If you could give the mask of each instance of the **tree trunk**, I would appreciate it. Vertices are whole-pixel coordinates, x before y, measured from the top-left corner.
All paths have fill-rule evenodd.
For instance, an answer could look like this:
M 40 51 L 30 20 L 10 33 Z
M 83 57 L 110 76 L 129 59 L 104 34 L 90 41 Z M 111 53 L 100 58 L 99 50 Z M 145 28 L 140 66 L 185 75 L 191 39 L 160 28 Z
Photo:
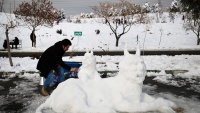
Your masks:
M 119 39 L 119 37 L 116 37 L 116 47 L 118 47 Z
M 8 34 L 8 30 L 6 26 L 6 33 L 5 31 L 7 42 L 7 48 L 8 54 L 10 65 L 11 66 L 13 66 L 12 58 L 11 57 L 10 46 Z
M 199 38 L 200 33 L 199 35 L 200 32 L 198 32 L 197 37 L 197 45 L 200 45 L 200 36 Z

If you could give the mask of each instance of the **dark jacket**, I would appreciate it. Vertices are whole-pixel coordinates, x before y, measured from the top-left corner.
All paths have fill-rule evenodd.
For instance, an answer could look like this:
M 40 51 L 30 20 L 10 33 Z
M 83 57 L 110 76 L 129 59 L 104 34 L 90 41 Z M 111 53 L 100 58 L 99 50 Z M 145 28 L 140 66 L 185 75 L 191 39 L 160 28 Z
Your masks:
M 68 70 L 71 70 L 71 67 L 67 65 L 63 62 L 62 57 L 63 56 L 65 52 L 62 47 L 61 41 L 60 41 L 56 43 L 54 43 L 56 44 L 52 46 L 47 49 L 41 56 L 39 60 L 37 65 L 37 69 L 41 72 L 41 76 L 44 76 L 46 78 L 50 71 L 51 70 L 59 64 L 59 65 Z
M 4 49 L 8 48 L 7 47 L 7 41 L 5 39 L 3 45 Z
M 19 39 L 17 38 L 14 39 L 14 44 L 17 45 L 19 44 Z
M 32 41 L 36 40 L 36 35 L 32 32 L 30 35 L 31 42 Z

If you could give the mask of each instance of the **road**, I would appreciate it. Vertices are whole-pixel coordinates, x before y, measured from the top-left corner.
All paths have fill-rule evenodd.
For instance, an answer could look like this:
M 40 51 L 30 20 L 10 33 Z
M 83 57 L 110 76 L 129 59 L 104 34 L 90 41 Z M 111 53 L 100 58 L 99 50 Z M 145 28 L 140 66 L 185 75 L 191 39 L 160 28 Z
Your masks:
M 154 50 L 151 50 L 147 51 L 141 51 L 141 55 L 173 55 L 171 56 L 176 55 L 200 55 L 200 50 L 172 50 L 174 51 L 168 50 L 160 50 L 152 51 Z M 11 55 L 13 57 L 37 57 L 42 56 L 40 55 L 44 52 L 34 52 L 14 51 L 16 52 L 12 52 Z M 118 55 L 122 55 L 124 54 L 123 51 L 94 51 L 94 55 L 109 55 L 113 56 Z M 81 52 L 66 52 L 64 56 L 83 56 L 85 53 L 85 51 Z M 0 57 L 7 57 L 8 55 L 7 51 L 0 51 Z M 134 51 L 128 51 L 132 54 L 133 54 L 136 52 Z
M 31 104 L 35 102 L 35 98 L 42 98 L 39 93 L 39 87 L 38 85 L 39 77 L 34 78 L 34 80 L 26 78 L 15 77 L 13 78 L 6 78 L 9 76 L 2 76 L 0 73 L 0 80 L 4 80 L 0 82 L 0 86 L 4 88 L 0 90 L 0 96 L 2 97 L 0 100 L 3 104 L 0 104 L 0 113 L 26 113 L 29 107 L 29 112 L 31 113 L 35 112 L 35 110 L 38 106 L 40 104 Z M 174 76 L 169 80 L 171 84 L 164 84 L 153 79 L 156 77 L 146 77 L 143 83 L 144 84 L 143 91 L 144 92 L 148 94 L 154 95 L 159 94 L 171 94 L 178 98 L 181 97 L 192 100 L 196 101 L 200 101 L 200 93 L 195 90 L 194 86 L 199 86 L 200 84 L 200 78 L 189 78 L 182 78 Z M 180 84 L 177 86 L 172 84 L 175 83 Z M 179 113 L 183 113 L 184 108 L 182 108 L 183 110 L 182 112 L 176 112 Z M 193 109 L 194 109 L 193 106 L 189 106 Z M 36 101 L 36 103 L 41 103 L 38 101 Z M 180 104 L 178 101 L 175 103 Z M 26 88 L 24 88 L 24 85 L 26 85 Z

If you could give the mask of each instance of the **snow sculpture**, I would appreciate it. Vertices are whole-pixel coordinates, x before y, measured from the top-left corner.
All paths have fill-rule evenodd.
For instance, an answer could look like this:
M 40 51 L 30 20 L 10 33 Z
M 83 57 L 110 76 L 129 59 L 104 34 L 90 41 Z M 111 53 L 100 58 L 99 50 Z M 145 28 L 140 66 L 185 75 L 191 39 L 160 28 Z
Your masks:
M 101 79 L 100 75 L 97 71 L 96 66 L 96 59 L 94 55 L 93 56 L 93 51 L 90 52 L 90 53 L 87 51 L 84 56 L 82 62 L 82 66 L 80 67 L 80 71 L 78 73 L 78 78 L 83 81 L 90 80 L 97 80 Z
M 140 55 L 140 51 L 138 47 L 136 56 L 129 53 L 125 48 L 124 53 L 124 58 L 120 61 L 119 68 L 119 72 L 117 76 L 98 80 L 90 79 L 88 78 L 92 78 L 92 74 L 96 74 L 94 66 L 96 64 L 92 64 L 95 62 L 94 58 L 92 54 L 86 53 L 84 57 L 83 66 L 80 71 L 80 79 L 69 79 L 62 83 L 57 87 L 46 101 L 41 105 L 40 105 L 36 111 L 36 113 L 41 113 L 45 109 L 50 108 L 56 112 L 69 113 L 112 113 L 123 112 L 134 113 L 152 111 L 158 111 L 164 113 L 175 113 L 172 108 L 175 108 L 176 106 L 173 102 L 160 98 L 156 99 L 142 92 L 142 88 L 144 79 L 146 74 L 146 70 L 144 62 Z M 81 78 L 82 74 L 88 76 Z

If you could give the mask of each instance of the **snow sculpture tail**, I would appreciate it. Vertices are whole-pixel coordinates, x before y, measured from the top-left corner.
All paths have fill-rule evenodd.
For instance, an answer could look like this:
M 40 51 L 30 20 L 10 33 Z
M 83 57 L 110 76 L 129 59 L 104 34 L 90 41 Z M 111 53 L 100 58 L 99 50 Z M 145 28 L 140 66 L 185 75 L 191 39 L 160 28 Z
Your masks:
M 137 46 L 136 53 L 137 56 L 141 56 L 140 55 L 141 50 L 140 52 L 140 46 L 138 42 Z
M 128 55 L 129 53 L 127 49 L 127 44 L 125 44 L 124 53 L 124 55 Z

